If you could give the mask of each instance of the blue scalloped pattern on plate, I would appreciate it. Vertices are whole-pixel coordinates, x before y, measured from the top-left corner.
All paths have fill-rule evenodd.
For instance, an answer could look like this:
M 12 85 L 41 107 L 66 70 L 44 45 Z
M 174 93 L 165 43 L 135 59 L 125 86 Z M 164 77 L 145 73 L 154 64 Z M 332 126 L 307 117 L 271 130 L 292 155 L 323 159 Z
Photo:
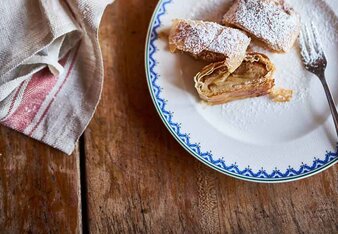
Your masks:
M 167 101 L 161 97 L 162 88 L 157 83 L 159 76 L 154 70 L 157 63 L 153 56 L 156 53 L 157 49 L 155 42 L 158 38 L 157 30 L 161 25 L 161 18 L 166 12 L 166 6 L 172 2 L 172 0 L 163 0 L 159 2 L 158 10 L 153 17 L 153 22 L 150 29 L 147 44 L 148 42 L 148 55 L 147 59 L 149 72 L 149 84 L 153 99 L 158 108 L 158 110 L 166 122 L 167 125 L 178 140 L 193 154 L 206 163 L 222 172 L 250 180 L 256 179 L 264 181 L 278 181 L 284 179 L 290 179 L 311 174 L 325 168 L 329 165 L 338 160 L 338 146 L 336 152 L 326 152 L 324 159 L 314 158 L 312 165 L 302 164 L 299 169 L 297 169 L 290 167 L 283 172 L 276 167 L 272 172 L 268 172 L 263 168 L 255 173 L 249 166 L 241 170 L 236 163 L 229 165 L 226 164 L 224 160 L 214 160 L 212 152 L 204 152 L 201 148 L 200 144 L 191 142 L 189 134 L 183 133 L 180 123 L 176 123 L 173 118 L 173 113 L 166 109 L 166 105 Z

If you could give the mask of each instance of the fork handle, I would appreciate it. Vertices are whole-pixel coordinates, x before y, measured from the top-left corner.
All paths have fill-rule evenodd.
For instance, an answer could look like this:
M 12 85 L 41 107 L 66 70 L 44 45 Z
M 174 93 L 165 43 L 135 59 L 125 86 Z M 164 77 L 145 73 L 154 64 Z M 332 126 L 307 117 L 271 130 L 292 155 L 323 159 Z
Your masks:
M 330 90 L 324 75 L 322 76 L 324 77 L 320 77 L 320 79 L 324 88 L 329 104 L 332 115 L 334 122 L 336 130 L 337 135 L 338 137 L 338 113 L 337 111 L 335 102 L 333 98 Z

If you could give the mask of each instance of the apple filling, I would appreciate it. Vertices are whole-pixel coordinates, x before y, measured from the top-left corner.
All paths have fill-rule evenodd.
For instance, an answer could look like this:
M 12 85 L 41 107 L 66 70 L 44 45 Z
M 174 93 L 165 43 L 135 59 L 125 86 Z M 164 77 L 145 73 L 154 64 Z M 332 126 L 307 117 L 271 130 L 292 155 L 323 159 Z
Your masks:
M 251 53 L 246 55 L 245 59 L 239 67 L 235 71 L 231 73 L 225 62 L 219 62 L 213 63 L 203 68 L 195 77 L 195 86 L 201 98 L 211 104 L 221 104 L 236 100 L 261 96 L 269 94 L 274 86 L 274 82 L 273 75 L 275 68 L 267 56 L 257 53 Z

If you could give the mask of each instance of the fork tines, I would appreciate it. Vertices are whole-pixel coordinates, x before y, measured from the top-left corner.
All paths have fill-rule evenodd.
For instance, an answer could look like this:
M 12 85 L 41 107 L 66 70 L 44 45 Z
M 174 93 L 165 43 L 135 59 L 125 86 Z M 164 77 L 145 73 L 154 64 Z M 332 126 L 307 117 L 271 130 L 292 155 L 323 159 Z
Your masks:
M 300 42 L 301 52 L 302 59 L 306 67 L 309 66 L 326 66 L 326 60 L 322 46 L 319 40 L 318 32 L 316 27 L 315 26 L 312 22 L 310 26 L 306 25 L 303 26 L 301 32 L 299 39 Z

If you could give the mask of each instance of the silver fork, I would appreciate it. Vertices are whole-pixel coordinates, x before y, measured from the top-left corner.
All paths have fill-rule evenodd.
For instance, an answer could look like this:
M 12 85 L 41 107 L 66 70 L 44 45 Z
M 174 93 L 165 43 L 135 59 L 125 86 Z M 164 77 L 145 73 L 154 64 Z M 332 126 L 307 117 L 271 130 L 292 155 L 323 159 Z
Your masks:
M 338 137 L 338 115 L 335 102 L 333 98 L 326 80 L 325 76 L 325 72 L 327 65 L 327 61 L 319 39 L 317 30 L 313 23 L 312 23 L 310 27 L 306 25 L 302 27 L 302 31 L 299 39 L 301 48 L 301 55 L 303 63 L 306 69 L 310 72 L 316 75 L 320 80 L 323 86 L 329 103 L 335 126 Z

